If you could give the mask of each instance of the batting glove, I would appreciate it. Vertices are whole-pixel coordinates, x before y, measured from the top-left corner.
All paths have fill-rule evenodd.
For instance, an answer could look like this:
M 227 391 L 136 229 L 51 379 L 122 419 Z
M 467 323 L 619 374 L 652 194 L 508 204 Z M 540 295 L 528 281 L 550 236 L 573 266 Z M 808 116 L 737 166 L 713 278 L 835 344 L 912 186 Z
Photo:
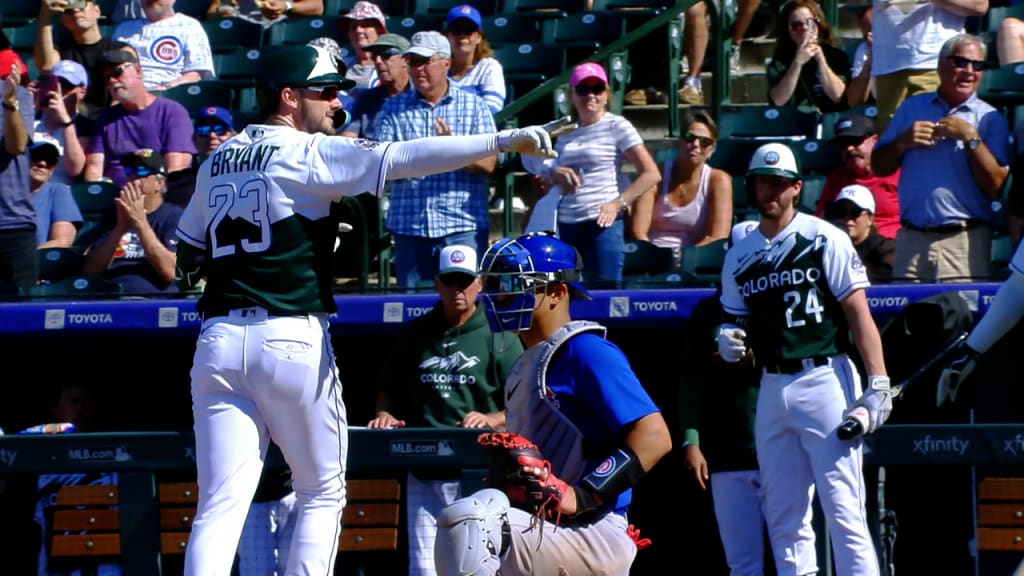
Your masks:
M 844 418 L 852 414 L 862 414 L 861 408 L 867 411 L 867 422 L 861 422 L 865 425 L 865 432 L 872 433 L 879 429 L 887 420 L 893 408 L 892 401 L 892 395 L 890 387 L 890 378 L 886 376 L 868 376 L 868 388 L 844 415 Z
M 937 388 L 936 406 L 942 406 L 946 401 L 955 402 L 961 384 L 971 374 L 975 367 L 979 353 L 964 342 L 958 346 L 953 358 L 945 367 L 941 373 Z
M 549 131 L 542 126 L 530 126 L 526 127 L 499 131 L 497 135 L 498 149 L 502 152 L 514 151 L 525 156 L 533 156 L 545 158 L 557 158 L 557 153 L 554 149 Z
M 728 324 L 723 324 L 717 337 L 718 350 L 720 355 L 725 362 L 735 363 L 740 361 L 746 355 L 746 346 L 743 338 L 747 337 L 744 330 L 734 325 Z

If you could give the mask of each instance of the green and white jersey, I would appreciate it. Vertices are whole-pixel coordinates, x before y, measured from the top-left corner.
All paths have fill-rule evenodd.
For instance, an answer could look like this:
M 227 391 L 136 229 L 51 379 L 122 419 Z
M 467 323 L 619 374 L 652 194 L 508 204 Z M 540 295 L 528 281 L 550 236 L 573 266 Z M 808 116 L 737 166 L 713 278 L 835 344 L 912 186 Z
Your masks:
M 338 225 L 330 216 L 331 204 L 344 196 L 369 192 L 380 196 L 385 184 L 385 169 L 392 145 L 387 143 L 305 133 L 289 127 L 253 124 L 218 148 L 199 168 L 195 192 L 179 223 L 177 233 L 181 240 L 205 253 L 206 286 L 197 308 L 206 316 L 221 315 L 232 309 L 259 306 L 274 314 L 285 315 L 336 311 L 333 295 L 333 250 Z
M 807 214 L 797 213 L 787 227 L 769 242 L 757 228 L 728 251 L 723 268 L 721 301 L 725 314 L 747 319 L 742 323 L 748 334 L 748 346 L 752 348 L 759 364 L 768 364 L 785 359 L 797 359 L 820 355 L 832 355 L 851 350 L 847 322 L 839 303 L 854 291 L 870 286 L 866 272 L 848 235 L 832 224 Z

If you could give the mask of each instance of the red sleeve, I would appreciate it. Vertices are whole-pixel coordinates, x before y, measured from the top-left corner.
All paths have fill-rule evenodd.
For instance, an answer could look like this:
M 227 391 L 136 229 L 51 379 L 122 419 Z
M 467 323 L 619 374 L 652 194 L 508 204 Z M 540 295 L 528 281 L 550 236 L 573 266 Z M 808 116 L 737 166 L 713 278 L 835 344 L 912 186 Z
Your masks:
M 826 206 L 832 202 L 836 197 L 841 186 L 841 178 L 837 170 L 833 170 L 826 179 L 822 193 L 815 208 L 814 215 L 819 217 L 823 217 Z

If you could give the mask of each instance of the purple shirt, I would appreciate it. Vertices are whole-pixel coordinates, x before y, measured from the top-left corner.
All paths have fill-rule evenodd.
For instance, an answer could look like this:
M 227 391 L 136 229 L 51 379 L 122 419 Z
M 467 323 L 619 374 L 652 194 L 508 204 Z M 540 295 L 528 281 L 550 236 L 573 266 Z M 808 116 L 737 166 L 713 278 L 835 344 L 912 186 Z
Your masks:
M 170 152 L 197 153 L 192 137 L 193 127 L 187 109 L 179 103 L 159 95 L 152 104 L 137 112 L 128 111 L 123 106 L 117 105 L 103 112 L 98 118 L 94 137 L 90 141 L 86 154 L 101 153 L 105 155 L 103 176 L 110 179 L 119 187 L 125 186 L 126 178 L 120 161 L 121 157 L 141 149 L 151 149 L 165 155 Z

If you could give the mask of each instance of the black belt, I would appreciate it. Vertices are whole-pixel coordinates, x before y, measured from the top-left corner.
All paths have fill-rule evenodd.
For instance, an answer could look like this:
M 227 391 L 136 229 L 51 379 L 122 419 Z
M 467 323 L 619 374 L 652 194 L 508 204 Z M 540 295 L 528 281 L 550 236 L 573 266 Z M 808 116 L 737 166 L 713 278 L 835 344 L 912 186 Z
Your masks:
M 901 226 L 919 232 L 939 234 L 950 234 L 969 230 L 984 225 L 984 222 L 976 220 L 966 220 L 933 226 L 920 226 L 914 225 L 906 221 L 901 221 Z
M 829 365 L 830 361 L 830 356 L 812 356 L 812 357 L 793 359 L 783 359 L 764 366 L 765 370 L 770 373 L 781 374 L 794 374 L 811 368 Z

